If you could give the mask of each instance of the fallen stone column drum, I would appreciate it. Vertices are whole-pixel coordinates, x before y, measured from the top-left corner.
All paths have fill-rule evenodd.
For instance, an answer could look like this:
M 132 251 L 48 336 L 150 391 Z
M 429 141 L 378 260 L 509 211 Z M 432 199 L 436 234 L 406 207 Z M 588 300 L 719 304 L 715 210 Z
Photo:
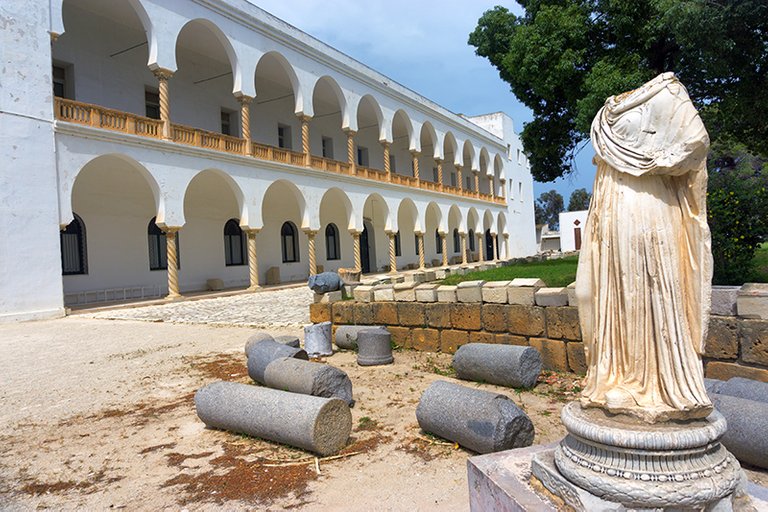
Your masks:
M 245 353 L 247 357 L 252 347 L 256 344 L 262 341 L 267 340 L 275 340 L 269 333 L 263 331 L 259 331 L 250 336 L 246 342 L 245 347 Z
M 296 348 L 288 346 L 273 340 L 262 340 L 251 345 L 247 353 L 248 359 L 247 366 L 249 376 L 255 381 L 264 385 L 264 372 L 267 366 L 276 359 L 287 357 L 308 360 L 308 354 L 302 349 Z
M 720 441 L 738 460 L 768 470 L 768 403 L 761 402 L 720 394 L 709 394 L 716 410 L 724 416 L 727 423 L 727 429 Z
M 394 359 L 392 354 L 391 335 L 388 331 L 379 328 L 362 330 L 358 332 L 358 352 L 357 361 L 359 365 L 364 366 L 384 365 L 393 363 Z
M 459 379 L 490 383 L 503 386 L 519 388 L 532 388 L 536 383 L 542 368 L 542 358 L 538 351 L 532 347 L 508 345 L 499 345 L 483 343 L 471 343 L 460 347 L 453 358 L 452 365 Z
M 744 399 L 751 400 L 768 404 L 768 383 L 739 377 L 733 377 L 716 387 L 712 392 Z
M 267 366 L 264 375 L 264 383 L 271 388 L 326 398 L 334 397 L 344 400 L 350 407 L 354 405 L 352 394 L 352 384 L 347 374 L 341 370 L 326 364 L 306 361 L 293 358 L 281 358 L 273 361 Z
M 322 356 L 329 356 L 333 354 L 332 343 L 332 327 L 331 322 L 324 322 L 316 324 L 308 325 L 304 327 L 304 347 L 307 353 L 313 357 Z
M 336 327 L 335 342 L 338 348 L 352 350 L 357 349 L 357 340 L 359 332 L 363 330 L 374 329 L 386 330 L 386 328 L 382 326 L 368 325 L 344 325 Z
M 325 456 L 335 454 L 345 446 L 351 432 L 352 420 L 350 409 L 344 401 L 336 398 L 324 398 L 281 391 L 257 386 L 227 382 L 216 382 L 200 389 L 195 396 L 195 405 L 198 416 L 207 426 L 239 433 L 293 446 Z
M 530 446 L 534 438 L 534 427 L 529 417 L 509 398 L 503 395 L 466 387 L 444 381 L 436 381 L 423 394 L 417 407 L 416 414 L 419 425 L 425 431 L 457 443 L 478 453 L 488 453 L 515 448 Z
M 300 341 L 298 336 L 290 335 L 281 335 L 274 337 L 275 341 L 294 348 L 300 348 Z

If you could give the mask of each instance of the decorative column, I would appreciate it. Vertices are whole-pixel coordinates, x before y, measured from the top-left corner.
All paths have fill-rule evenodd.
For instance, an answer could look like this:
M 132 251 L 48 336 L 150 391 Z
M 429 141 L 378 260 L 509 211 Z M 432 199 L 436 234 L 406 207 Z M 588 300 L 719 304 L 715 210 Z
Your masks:
M 257 229 L 246 229 L 247 236 L 248 252 L 248 261 L 250 285 L 248 290 L 253 291 L 260 289 L 258 270 L 257 248 L 256 241 L 256 234 L 260 231 Z
M 462 261 L 462 265 L 467 265 L 467 235 L 466 233 L 462 233 L 460 234 L 461 238 L 461 249 Z
M 386 141 L 381 142 L 383 147 L 384 163 L 384 170 L 387 177 L 387 181 L 391 181 L 391 176 L 390 153 L 390 143 Z
M 173 72 L 164 68 L 157 68 L 152 71 L 158 81 L 158 85 L 160 109 L 160 118 L 163 123 L 163 130 L 162 137 L 167 140 L 171 139 L 170 106 L 168 83 L 169 79 L 173 76 Z
M 418 242 L 419 262 L 419 268 L 423 270 L 425 267 L 425 263 L 424 240 L 424 234 L 418 231 L 416 234 Z
M 345 132 L 347 136 L 347 162 L 349 163 L 354 175 L 354 169 L 356 164 L 355 153 L 355 144 L 354 139 L 356 132 L 352 130 L 348 129 Z
M 419 158 L 420 153 L 416 151 L 411 151 L 413 166 L 413 171 L 414 177 L 416 180 L 420 180 L 419 162 Z
M 390 273 L 397 273 L 397 268 L 396 249 L 395 240 L 396 232 L 388 232 L 389 242 L 389 249 L 390 269 Z
M 474 182 L 475 194 L 478 198 L 480 193 L 479 188 L 479 171 L 477 171 L 473 170 L 474 180 Z
M 437 166 L 437 176 L 438 182 L 441 187 L 444 185 L 443 172 L 443 160 L 438 158 L 435 159 Z
M 456 165 L 457 180 L 458 188 L 463 191 L 463 181 L 462 166 L 460 165 Z
M 442 265 L 447 268 L 448 265 L 448 254 L 447 237 L 447 233 L 440 232 L 441 245 L 442 253 Z
M 302 151 L 304 155 L 305 161 L 305 165 L 309 166 L 311 161 L 310 156 L 310 125 L 311 117 L 304 115 L 299 116 L 301 123 L 301 135 Z
M 353 245 L 354 263 L 356 271 L 362 271 L 361 250 L 360 240 L 361 232 L 357 231 L 350 231 L 353 237 Z
M 500 193 L 501 191 L 500 197 L 505 200 L 506 198 L 506 179 L 502 178 L 501 180 L 500 178 Z
M 241 106 L 240 114 L 242 137 L 244 140 L 244 145 L 243 154 L 248 155 L 252 154 L 251 128 L 250 125 L 250 106 L 253 99 L 252 97 L 245 95 L 237 96 L 237 99 Z
M 313 275 L 317 274 L 316 256 L 315 247 L 315 236 L 318 231 L 314 230 L 306 229 L 305 233 L 308 239 L 309 269 L 309 275 Z
M 166 299 L 171 300 L 177 299 L 181 297 L 179 289 L 178 266 L 178 258 L 176 242 L 177 232 L 181 229 L 178 227 L 165 227 L 166 245 L 166 255 L 168 286 L 168 294 Z
M 478 261 L 485 261 L 487 258 L 487 249 L 485 245 L 484 234 L 477 234 L 478 254 Z
M 505 248 L 505 259 L 508 260 L 510 259 L 509 237 L 509 234 L 505 233 L 504 235 L 503 233 Z
M 498 253 L 498 246 L 497 235 L 493 234 L 492 233 L 493 254 L 492 261 L 496 262 L 497 261 L 499 260 Z

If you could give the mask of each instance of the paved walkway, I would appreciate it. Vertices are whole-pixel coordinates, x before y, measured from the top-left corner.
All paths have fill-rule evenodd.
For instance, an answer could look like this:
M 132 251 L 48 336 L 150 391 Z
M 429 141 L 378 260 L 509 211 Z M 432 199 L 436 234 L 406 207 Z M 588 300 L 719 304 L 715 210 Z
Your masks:
M 309 323 L 309 306 L 312 302 L 312 292 L 305 286 L 285 289 L 269 290 L 223 297 L 183 301 L 143 306 L 136 306 L 91 313 L 83 312 L 80 316 L 104 319 L 135 320 L 141 321 L 252 327 L 268 329 L 278 327 L 300 327 Z

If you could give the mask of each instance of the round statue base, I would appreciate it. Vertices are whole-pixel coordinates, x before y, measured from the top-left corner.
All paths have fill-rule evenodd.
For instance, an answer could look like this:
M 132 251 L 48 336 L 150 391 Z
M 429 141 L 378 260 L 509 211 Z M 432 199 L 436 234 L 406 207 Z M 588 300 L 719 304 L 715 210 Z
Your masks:
M 555 450 L 554 460 L 558 470 L 570 482 L 600 498 L 621 504 L 628 508 L 645 509 L 675 507 L 704 507 L 731 495 L 739 485 L 742 473 L 738 461 L 718 442 L 726 430 L 726 420 L 716 410 L 705 419 L 670 421 L 657 424 L 648 424 L 624 415 L 612 415 L 596 408 L 583 408 L 578 402 L 571 402 L 562 409 L 561 420 L 569 433 Z

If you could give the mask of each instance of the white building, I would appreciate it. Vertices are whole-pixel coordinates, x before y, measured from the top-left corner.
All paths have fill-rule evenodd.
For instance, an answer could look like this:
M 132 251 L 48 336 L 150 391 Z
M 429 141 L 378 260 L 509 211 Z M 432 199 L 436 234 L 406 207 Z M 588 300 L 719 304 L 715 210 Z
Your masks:
M 0 4 L 0 138 L 0 319 L 8 321 L 61 315 L 66 303 L 141 294 L 175 294 L 205 289 L 208 279 L 222 279 L 226 287 L 259 286 L 270 268 L 278 268 L 282 282 L 304 279 L 320 265 L 326 270 L 358 266 L 368 271 L 462 260 L 462 244 L 488 258 L 522 256 L 536 253 L 531 174 L 510 119 L 501 113 L 475 118 L 459 117 L 243 0 L 3 0 Z
M 569 252 L 576 251 L 581 249 L 583 231 L 587 218 L 588 210 L 580 210 L 582 211 L 561 212 L 559 215 L 560 237 L 561 252 Z

